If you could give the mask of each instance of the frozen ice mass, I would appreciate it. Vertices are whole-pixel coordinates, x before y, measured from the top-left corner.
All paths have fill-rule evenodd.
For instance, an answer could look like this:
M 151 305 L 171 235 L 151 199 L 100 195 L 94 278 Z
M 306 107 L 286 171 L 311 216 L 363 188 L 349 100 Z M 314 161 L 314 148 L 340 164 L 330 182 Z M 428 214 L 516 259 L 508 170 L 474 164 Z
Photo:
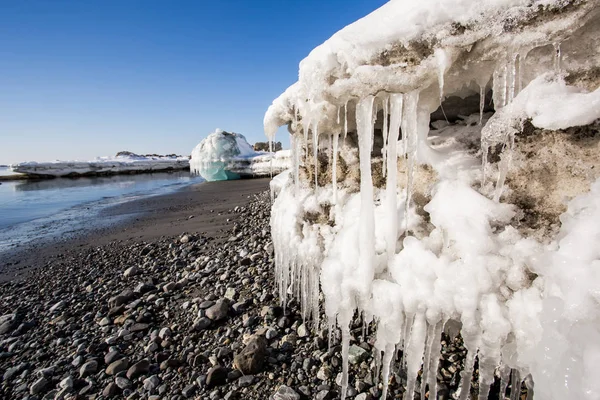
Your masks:
M 180 156 L 142 156 L 131 153 L 126 155 L 118 155 L 114 157 L 99 157 L 94 160 L 86 161 L 77 161 L 25 162 L 11 165 L 12 171 L 34 176 L 53 177 L 65 177 L 106 175 L 143 172 L 163 172 L 173 170 L 183 170 L 189 168 L 189 158 Z
M 279 173 L 290 167 L 290 151 L 284 149 L 274 153 L 255 151 L 242 134 L 226 132 L 221 129 L 217 129 L 205 138 L 192 150 L 190 164 L 192 172 L 199 174 L 208 181 L 215 181 L 237 179 L 248 177 L 268 176 Z
M 461 335 L 467 350 L 458 399 L 487 399 L 492 382 L 500 380 L 500 398 L 520 399 L 522 387 L 532 399 L 600 399 L 600 164 L 600 2 L 571 0 L 417 1 L 392 0 L 374 12 L 343 29 L 315 49 L 300 63 L 299 80 L 272 102 L 264 117 L 265 132 L 272 141 L 279 126 L 289 126 L 292 168 L 271 185 L 275 196 L 271 221 L 280 293 L 285 303 L 290 295 L 301 301 L 304 317 L 315 329 L 324 323 L 332 335 L 341 334 L 343 375 L 341 397 L 345 398 L 349 382 L 348 357 L 352 322 L 361 319 L 365 328 L 376 329 L 377 370 L 386 397 L 391 368 L 406 370 L 405 400 L 418 396 L 437 399 L 436 381 L 442 332 Z M 324 307 L 327 321 L 319 321 L 319 307 Z

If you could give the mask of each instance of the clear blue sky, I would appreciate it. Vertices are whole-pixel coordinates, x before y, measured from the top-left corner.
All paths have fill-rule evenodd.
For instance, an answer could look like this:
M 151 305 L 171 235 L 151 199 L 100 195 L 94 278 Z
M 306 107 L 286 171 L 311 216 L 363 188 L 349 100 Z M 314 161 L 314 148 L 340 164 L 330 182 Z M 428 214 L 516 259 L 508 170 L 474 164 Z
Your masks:
M 264 139 L 262 123 L 264 113 L 273 100 L 297 79 L 298 64 L 310 51 L 338 30 L 384 4 L 384 0 L 200 0 L 193 1 L 119 0 L 28 0 L 22 1 L 0 0 L 0 164 L 30 160 L 87 159 L 126 150 L 142 153 L 173 153 L 188 154 L 201 139 L 216 128 L 243 133 L 251 143 Z

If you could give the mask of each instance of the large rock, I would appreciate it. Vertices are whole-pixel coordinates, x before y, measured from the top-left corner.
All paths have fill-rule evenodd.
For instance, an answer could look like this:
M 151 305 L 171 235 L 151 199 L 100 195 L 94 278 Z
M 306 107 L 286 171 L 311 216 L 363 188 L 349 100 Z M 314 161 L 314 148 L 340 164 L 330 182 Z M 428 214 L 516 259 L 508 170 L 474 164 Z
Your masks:
M 267 356 L 267 341 L 264 336 L 254 335 L 246 346 L 239 354 L 235 355 L 233 363 L 235 368 L 247 375 L 253 375 L 261 372 L 264 366 L 265 359 Z
M 221 298 L 217 303 L 206 310 L 206 316 L 211 320 L 215 321 L 219 321 L 226 318 L 229 310 L 229 304 L 227 300 Z

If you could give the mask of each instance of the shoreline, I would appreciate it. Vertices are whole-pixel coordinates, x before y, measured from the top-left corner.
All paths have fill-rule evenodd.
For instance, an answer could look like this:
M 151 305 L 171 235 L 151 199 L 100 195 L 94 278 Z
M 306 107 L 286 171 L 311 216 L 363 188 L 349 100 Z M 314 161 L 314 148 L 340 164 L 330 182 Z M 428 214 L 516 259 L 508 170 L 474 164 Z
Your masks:
M 191 184 L 172 193 L 151 196 L 111 206 L 101 211 L 95 218 L 114 219 L 116 222 L 104 227 L 95 227 L 86 232 L 64 235 L 45 241 L 40 244 L 29 243 L 6 252 L 0 261 L 0 282 L 26 278 L 29 272 L 46 265 L 48 261 L 59 257 L 64 253 L 70 253 L 95 246 L 101 246 L 116 241 L 124 243 L 156 240 L 163 237 L 179 235 L 185 232 L 199 232 L 213 236 L 225 230 L 231 223 L 227 219 L 233 216 L 228 211 L 247 202 L 248 197 L 268 188 L 269 179 L 260 178 L 231 181 L 205 182 Z

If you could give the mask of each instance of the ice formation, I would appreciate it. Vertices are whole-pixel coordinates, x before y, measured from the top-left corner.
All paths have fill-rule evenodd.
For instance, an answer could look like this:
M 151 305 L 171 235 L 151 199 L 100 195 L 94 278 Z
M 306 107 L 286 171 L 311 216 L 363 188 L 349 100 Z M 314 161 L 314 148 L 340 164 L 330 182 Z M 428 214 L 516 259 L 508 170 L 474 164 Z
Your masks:
M 521 381 L 537 399 L 600 399 L 600 304 L 600 183 L 597 133 L 576 151 L 593 160 L 584 166 L 583 189 L 564 206 L 557 231 L 529 235 L 537 226 L 523 227 L 527 196 L 512 204 L 504 201 L 511 192 L 515 162 L 534 162 L 536 153 L 519 154 L 519 146 L 532 132 L 562 131 L 592 124 L 600 117 L 600 10 L 598 1 L 534 0 L 499 0 L 491 2 L 460 0 L 406 2 L 394 0 L 337 33 L 300 63 L 299 80 L 274 101 L 264 117 L 265 131 L 271 141 L 278 127 L 287 124 L 292 135 L 293 175 L 278 181 L 271 222 L 279 289 L 284 305 L 288 293 L 300 298 L 304 317 L 319 327 L 319 294 L 322 289 L 327 328 L 341 330 L 343 374 L 340 393 L 345 398 L 349 381 L 348 360 L 351 321 L 359 317 L 376 325 L 376 343 L 385 399 L 390 371 L 397 349 L 404 351 L 400 367 L 406 369 L 405 399 L 412 399 L 416 392 L 435 400 L 441 332 L 458 325 L 467 351 L 458 398 L 470 399 L 471 381 L 478 359 L 478 399 L 486 399 L 495 377 L 499 375 L 502 399 L 510 381 L 510 398 L 520 398 Z M 452 123 L 446 120 L 431 122 L 431 115 L 449 97 L 479 96 L 478 112 Z M 485 95 L 491 90 L 495 114 L 485 114 Z M 550 190 L 558 197 L 569 180 L 556 180 Z
M 228 180 L 249 177 L 269 176 L 273 173 L 278 173 L 290 168 L 290 150 L 282 150 L 275 153 L 265 152 L 256 152 L 242 134 L 225 132 L 219 128 L 200 142 L 192 151 L 190 163 L 192 172 L 199 174 L 208 181 Z
M 105 175 L 144 172 L 157 172 L 173 170 L 184 170 L 189 168 L 189 158 L 177 156 L 140 156 L 131 154 L 131 155 L 111 157 L 99 157 L 94 160 L 88 161 L 64 161 L 42 162 L 24 162 L 11 165 L 12 171 L 29 175 L 53 177 L 76 176 Z

